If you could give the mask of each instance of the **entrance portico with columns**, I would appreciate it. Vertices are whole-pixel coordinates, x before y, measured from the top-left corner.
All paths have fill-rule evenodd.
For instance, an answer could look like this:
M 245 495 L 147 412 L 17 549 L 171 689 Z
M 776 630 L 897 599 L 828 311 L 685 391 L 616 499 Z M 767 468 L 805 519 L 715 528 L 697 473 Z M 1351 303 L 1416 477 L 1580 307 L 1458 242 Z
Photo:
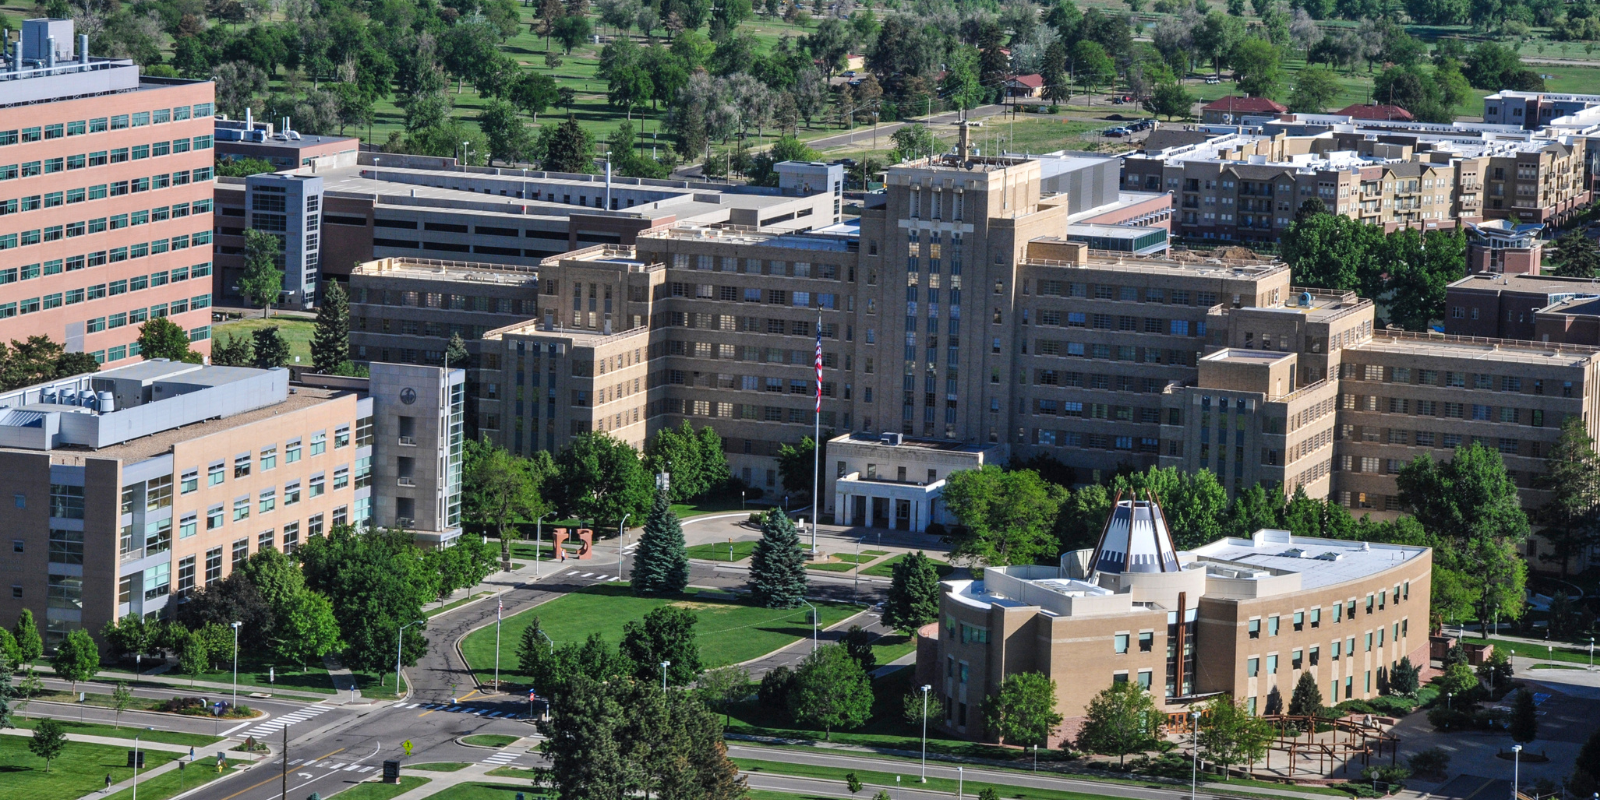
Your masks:
M 954 524 L 939 499 L 946 480 L 952 472 L 1005 462 L 1009 450 L 1006 444 L 978 444 L 910 439 L 894 432 L 874 437 L 863 434 L 844 434 L 828 441 L 825 452 L 830 463 L 833 484 L 829 506 L 836 525 L 876 527 L 923 533 L 931 523 Z

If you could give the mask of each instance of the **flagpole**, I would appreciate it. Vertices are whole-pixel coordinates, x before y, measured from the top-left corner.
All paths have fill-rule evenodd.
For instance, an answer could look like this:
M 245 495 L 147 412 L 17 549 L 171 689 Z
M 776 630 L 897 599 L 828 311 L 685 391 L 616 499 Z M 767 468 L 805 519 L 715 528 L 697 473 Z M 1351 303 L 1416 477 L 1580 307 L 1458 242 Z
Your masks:
M 816 558 L 818 553 L 817 544 L 818 502 L 821 493 L 820 476 L 820 411 L 822 396 L 822 317 L 819 309 L 817 324 L 817 338 L 815 363 L 817 383 L 816 408 L 814 414 L 814 434 L 813 445 L 814 461 L 812 519 L 811 518 L 812 557 Z

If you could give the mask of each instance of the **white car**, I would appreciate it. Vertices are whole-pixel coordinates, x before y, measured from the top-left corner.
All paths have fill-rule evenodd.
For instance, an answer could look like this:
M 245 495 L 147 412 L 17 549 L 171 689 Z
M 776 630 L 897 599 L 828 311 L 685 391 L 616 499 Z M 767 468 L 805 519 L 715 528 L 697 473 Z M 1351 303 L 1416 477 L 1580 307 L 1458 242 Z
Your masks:
M 1207 85 L 1217 85 L 1221 82 L 1219 78 L 1215 77 L 1209 77 L 1204 80 Z

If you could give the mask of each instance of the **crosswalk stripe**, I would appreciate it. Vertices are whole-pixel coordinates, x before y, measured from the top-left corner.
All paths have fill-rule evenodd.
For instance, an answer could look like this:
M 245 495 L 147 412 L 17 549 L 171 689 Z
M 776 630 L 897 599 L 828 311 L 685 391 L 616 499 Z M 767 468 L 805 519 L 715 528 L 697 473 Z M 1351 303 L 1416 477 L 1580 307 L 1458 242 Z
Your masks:
M 359 769 L 361 765 L 353 763 L 346 767 L 344 771 L 355 771 Z
M 295 759 L 288 764 L 291 766 L 295 766 L 300 764 L 304 759 Z
M 462 708 L 458 706 L 447 709 L 447 711 L 452 713 L 459 712 Z

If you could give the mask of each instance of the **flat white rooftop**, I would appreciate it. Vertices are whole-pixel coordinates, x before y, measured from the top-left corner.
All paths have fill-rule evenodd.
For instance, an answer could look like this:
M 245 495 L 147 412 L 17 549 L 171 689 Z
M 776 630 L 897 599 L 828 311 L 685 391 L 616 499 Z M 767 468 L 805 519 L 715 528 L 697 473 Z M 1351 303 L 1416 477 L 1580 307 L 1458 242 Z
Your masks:
M 1245 568 L 1294 573 L 1301 575 L 1301 591 L 1362 579 L 1404 563 L 1427 552 L 1427 548 L 1296 536 L 1287 531 L 1265 529 L 1256 532 L 1250 539 L 1224 538 L 1192 550 L 1188 554 L 1207 562 L 1226 562 Z

